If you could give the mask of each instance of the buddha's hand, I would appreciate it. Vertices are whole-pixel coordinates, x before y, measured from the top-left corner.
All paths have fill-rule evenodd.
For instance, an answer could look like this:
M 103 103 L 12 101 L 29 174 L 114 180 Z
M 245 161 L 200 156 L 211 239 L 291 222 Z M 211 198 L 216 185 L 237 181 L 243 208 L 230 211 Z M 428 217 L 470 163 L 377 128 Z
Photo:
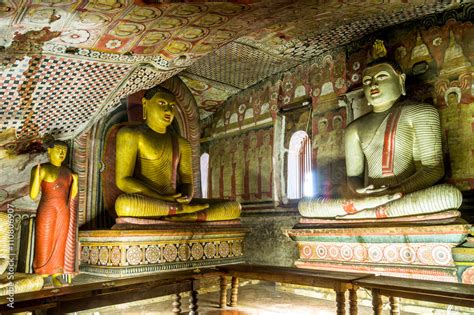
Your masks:
M 371 184 L 372 185 L 370 185 L 366 187 L 356 189 L 356 191 L 357 193 L 362 195 L 366 194 L 370 195 L 371 194 L 376 194 L 385 191 L 389 188 L 387 185 L 383 185 L 377 188 L 375 188 L 375 186 Z
M 372 196 L 354 200 L 354 208 L 359 211 L 367 209 L 375 208 L 386 204 L 398 199 L 402 197 L 402 193 L 396 193 L 394 194 L 389 194 L 378 196 Z
M 179 194 L 180 196 L 175 199 L 176 201 L 177 202 L 181 204 L 189 204 L 191 200 L 191 197 L 187 196 L 188 195 L 181 196 L 181 194 Z

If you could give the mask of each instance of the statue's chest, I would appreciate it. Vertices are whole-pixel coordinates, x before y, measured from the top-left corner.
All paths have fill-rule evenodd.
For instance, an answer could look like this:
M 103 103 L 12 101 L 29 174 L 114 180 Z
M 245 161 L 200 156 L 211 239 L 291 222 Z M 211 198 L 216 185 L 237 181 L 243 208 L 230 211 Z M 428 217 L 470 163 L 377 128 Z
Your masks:
M 149 138 L 143 138 L 139 146 L 139 152 L 138 156 L 143 159 L 153 160 L 160 159 L 172 156 L 172 145 L 171 138 L 166 135 L 162 135 L 164 136 Z

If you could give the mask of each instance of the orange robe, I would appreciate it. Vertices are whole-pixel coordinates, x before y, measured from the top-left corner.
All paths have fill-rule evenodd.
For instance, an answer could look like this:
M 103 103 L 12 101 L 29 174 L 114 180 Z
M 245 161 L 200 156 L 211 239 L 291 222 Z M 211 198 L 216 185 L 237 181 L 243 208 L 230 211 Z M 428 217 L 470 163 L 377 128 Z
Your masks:
M 43 180 L 41 184 L 42 195 L 37 212 L 35 232 L 35 256 L 33 266 L 36 274 L 74 273 L 75 262 L 77 221 L 76 214 L 76 198 L 72 199 L 68 204 L 72 181 L 72 173 L 67 167 L 60 167 L 59 173 L 57 179 L 53 182 L 47 182 Z

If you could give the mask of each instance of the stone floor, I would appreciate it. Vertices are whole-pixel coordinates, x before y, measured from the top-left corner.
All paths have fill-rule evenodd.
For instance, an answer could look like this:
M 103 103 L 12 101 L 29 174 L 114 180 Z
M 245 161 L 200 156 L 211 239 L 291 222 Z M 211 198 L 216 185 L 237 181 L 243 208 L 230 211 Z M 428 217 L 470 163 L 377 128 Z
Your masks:
M 224 310 L 218 309 L 217 306 L 219 296 L 218 292 L 213 292 L 199 295 L 199 314 L 216 315 L 257 315 L 288 314 L 295 315 L 318 314 L 323 315 L 336 314 L 335 302 L 298 295 L 288 292 L 281 292 L 274 283 L 266 282 L 259 282 L 259 283 L 240 286 L 239 293 L 238 307 L 232 308 L 229 307 Z M 142 302 L 103 308 L 86 312 L 81 312 L 77 314 L 110 315 L 116 315 L 121 314 L 132 315 L 161 314 L 165 315 L 172 314 L 172 300 L 155 299 L 146 303 Z M 373 314 L 371 308 L 363 306 L 359 306 L 359 315 Z M 182 314 L 187 314 L 188 310 L 188 297 L 183 297 L 182 302 Z

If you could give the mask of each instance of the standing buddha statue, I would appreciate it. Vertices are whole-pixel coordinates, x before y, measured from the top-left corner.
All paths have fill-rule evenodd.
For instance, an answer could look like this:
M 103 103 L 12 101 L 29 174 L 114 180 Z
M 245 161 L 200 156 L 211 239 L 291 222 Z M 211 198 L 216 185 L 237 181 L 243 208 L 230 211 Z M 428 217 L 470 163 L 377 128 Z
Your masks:
M 48 149 L 50 162 L 35 166 L 31 171 L 30 190 L 30 197 L 35 200 L 41 191 L 41 198 L 36 215 L 34 269 L 36 273 L 45 277 L 52 276 L 53 285 L 61 286 L 58 276 L 63 274 L 72 275 L 75 271 L 77 220 L 76 210 L 77 206 L 78 180 L 77 175 L 72 173 L 70 169 L 62 165 L 67 153 L 67 144 L 61 141 L 54 141 Z

